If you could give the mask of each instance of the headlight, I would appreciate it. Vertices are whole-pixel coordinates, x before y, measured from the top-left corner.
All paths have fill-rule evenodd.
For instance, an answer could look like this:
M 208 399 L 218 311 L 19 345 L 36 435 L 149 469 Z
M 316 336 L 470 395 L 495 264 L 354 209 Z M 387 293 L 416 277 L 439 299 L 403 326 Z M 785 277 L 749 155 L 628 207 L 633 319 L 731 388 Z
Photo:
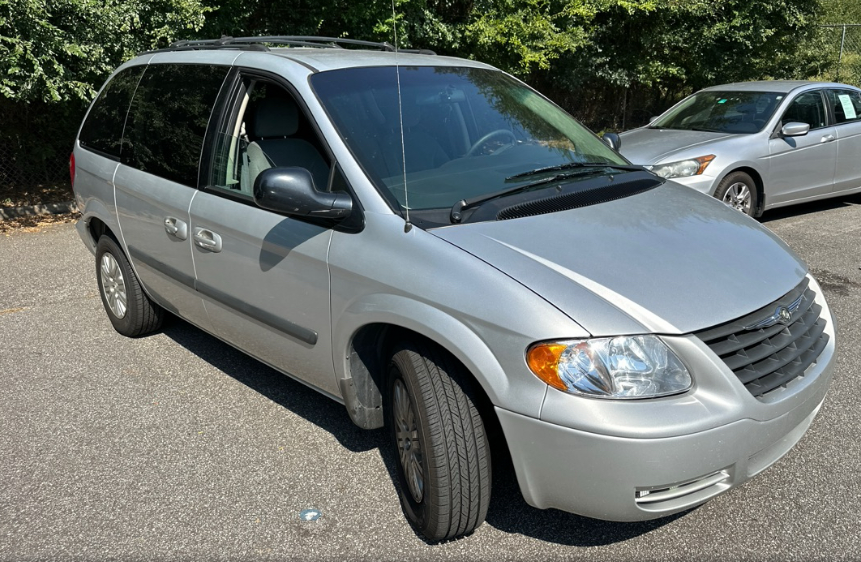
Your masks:
M 689 389 L 692 384 L 690 374 L 677 356 L 657 336 L 641 335 L 539 343 L 530 347 L 527 352 L 527 362 L 530 369 L 537 377 L 552 387 L 574 394 L 603 398 L 621 399 L 650 398 L 680 393 Z
M 707 155 L 696 158 L 663 164 L 658 164 L 651 167 L 652 172 L 661 177 L 668 179 L 679 177 L 686 177 L 703 174 L 708 165 L 715 157 L 715 155 Z

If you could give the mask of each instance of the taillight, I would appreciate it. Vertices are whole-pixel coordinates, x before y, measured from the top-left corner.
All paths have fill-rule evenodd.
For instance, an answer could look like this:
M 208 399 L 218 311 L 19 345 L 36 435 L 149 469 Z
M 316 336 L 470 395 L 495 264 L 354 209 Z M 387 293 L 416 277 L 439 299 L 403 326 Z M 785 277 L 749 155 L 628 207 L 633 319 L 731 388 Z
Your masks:
M 69 166 L 70 179 L 72 188 L 74 188 L 75 179 L 76 171 L 75 162 L 75 158 L 74 153 L 70 153 Z

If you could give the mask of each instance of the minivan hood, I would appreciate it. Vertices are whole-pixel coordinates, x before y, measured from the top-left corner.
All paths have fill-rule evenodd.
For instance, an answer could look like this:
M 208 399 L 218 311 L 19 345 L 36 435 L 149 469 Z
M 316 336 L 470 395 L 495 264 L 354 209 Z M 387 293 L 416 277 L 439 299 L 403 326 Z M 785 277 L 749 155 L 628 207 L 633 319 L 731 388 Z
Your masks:
M 806 274 L 806 266 L 788 246 L 760 224 L 710 197 L 669 181 L 661 186 L 635 196 L 581 208 L 517 219 L 459 225 L 431 230 L 435 235 L 468 252 L 515 279 L 560 309 L 594 336 L 640 333 L 685 334 L 738 318 L 772 302 L 795 287 Z
M 682 149 L 687 149 L 721 140 L 730 137 L 734 137 L 739 135 L 723 133 L 685 130 L 661 129 L 639 128 L 620 134 L 622 141 L 620 151 L 628 160 L 635 164 L 642 165 L 651 165 L 662 161 L 673 153 Z

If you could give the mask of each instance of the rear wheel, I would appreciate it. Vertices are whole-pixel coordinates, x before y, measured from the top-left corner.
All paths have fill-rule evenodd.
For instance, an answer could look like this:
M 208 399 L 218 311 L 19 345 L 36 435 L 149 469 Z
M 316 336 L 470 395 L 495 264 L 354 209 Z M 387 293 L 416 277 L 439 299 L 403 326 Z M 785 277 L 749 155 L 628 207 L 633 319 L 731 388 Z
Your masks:
M 151 301 L 144 292 L 125 255 L 114 240 L 106 234 L 99 239 L 96 250 L 96 272 L 101 298 L 108 316 L 116 331 L 125 336 L 136 337 L 155 331 L 161 326 L 164 314 L 163 309 Z
M 757 196 L 756 185 L 752 178 L 745 172 L 737 171 L 729 174 L 722 180 L 717 189 L 714 196 L 728 205 L 750 216 L 754 216 L 758 201 Z
M 483 423 L 476 407 L 476 400 L 468 375 L 457 361 L 442 349 L 426 342 L 406 342 L 398 347 L 392 357 L 388 375 L 386 412 L 392 441 L 397 454 L 397 476 L 400 499 L 406 516 L 419 533 L 432 540 L 450 539 L 470 533 L 484 521 L 490 499 L 491 477 L 490 455 Z

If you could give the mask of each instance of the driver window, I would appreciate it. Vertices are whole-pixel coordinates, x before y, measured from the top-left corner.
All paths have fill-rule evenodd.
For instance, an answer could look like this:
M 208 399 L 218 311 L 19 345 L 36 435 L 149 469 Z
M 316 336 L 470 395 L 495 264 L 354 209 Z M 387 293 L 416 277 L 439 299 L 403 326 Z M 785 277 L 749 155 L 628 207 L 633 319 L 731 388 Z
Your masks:
M 298 167 L 307 169 L 311 173 L 316 189 L 323 192 L 328 189 L 330 165 L 320 140 L 307 118 L 293 97 L 282 87 L 272 82 L 254 77 L 245 77 L 237 100 L 235 118 L 228 123 L 226 131 L 221 133 L 216 144 L 215 164 L 210 185 L 243 198 L 253 198 L 254 181 L 262 171 L 275 167 Z
M 781 121 L 781 127 L 791 122 L 808 123 L 811 130 L 827 126 L 827 122 L 825 108 L 819 91 L 814 91 L 801 94 L 794 100 L 784 114 Z

